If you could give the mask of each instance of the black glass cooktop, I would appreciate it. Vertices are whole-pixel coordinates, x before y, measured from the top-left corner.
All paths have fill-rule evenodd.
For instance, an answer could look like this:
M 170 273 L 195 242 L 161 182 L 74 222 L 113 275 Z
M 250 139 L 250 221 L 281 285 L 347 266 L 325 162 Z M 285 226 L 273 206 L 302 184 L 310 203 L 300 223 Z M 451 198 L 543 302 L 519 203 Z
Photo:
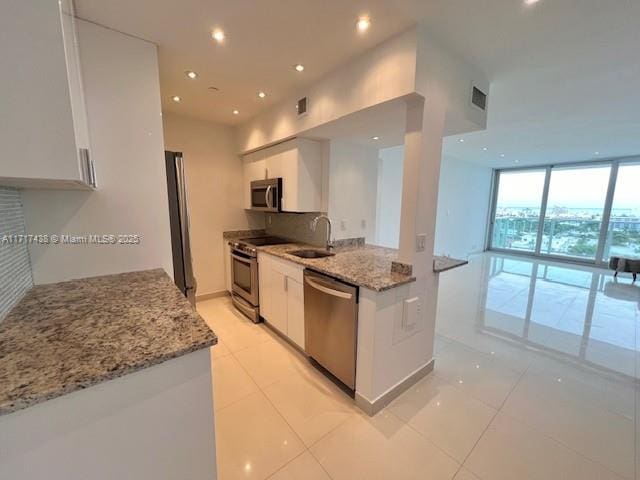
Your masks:
M 243 238 L 238 241 L 251 245 L 255 246 L 276 245 L 290 243 L 290 241 L 286 239 L 280 237 L 272 236 L 268 236 L 264 237 Z

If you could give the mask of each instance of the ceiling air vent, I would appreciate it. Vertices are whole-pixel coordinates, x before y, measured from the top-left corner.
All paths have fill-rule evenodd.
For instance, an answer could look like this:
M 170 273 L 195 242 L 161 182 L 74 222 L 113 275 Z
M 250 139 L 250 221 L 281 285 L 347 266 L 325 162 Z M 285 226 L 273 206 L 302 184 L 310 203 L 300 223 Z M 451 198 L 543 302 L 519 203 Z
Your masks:
M 298 116 L 301 116 L 306 114 L 307 113 L 308 105 L 307 97 L 301 98 L 303 99 L 298 100 L 296 107 Z
M 485 109 L 486 111 L 487 96 L 484 92 L 477 88 L 478 87 L 473 86 L 472 95 L 472 104 L 484 111 Z

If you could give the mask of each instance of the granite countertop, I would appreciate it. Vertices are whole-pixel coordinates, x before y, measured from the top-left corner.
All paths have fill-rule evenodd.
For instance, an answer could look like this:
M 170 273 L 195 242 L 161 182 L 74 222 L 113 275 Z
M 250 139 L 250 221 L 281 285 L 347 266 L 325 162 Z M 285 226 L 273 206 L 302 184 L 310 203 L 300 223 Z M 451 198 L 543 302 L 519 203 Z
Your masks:
M 397 250 L 375 246 L 357 246 L 339 247 L 332 250 L 334 256 L 316 259 L 305 259 L 290 254 L 291 251 L 303 249 L 320 249 L 322 248 L 301 243 L 290 243 L 286 244 L 258 247 L 258 250 L 279 257 L 342 280 L 349 283 L 376 291 L 383 291 L 415 281 L 415 277 L 399 273 L 391 272 L 391 262 L 397 259 Z
M 439 256 L 434 256 L 434 263 L 433 270 L 438 273 L 442 272 L 463 266 L 469 263 L 467 260 L 462 260 L 449 257 Z
M 95 277 L 33 287 L 0 324 L 0 415 L 16 411 L 59 396 L 128 374 L 179 356 L 217 344 L 217 338 L 162 269 Z
M 223 233 L 223 239 L 228 240 L 235 240 L 243 238 L 247 238 L 267 236 L 265 229 L 257 229 L 255 230 L 247 230 L 225 231 Z

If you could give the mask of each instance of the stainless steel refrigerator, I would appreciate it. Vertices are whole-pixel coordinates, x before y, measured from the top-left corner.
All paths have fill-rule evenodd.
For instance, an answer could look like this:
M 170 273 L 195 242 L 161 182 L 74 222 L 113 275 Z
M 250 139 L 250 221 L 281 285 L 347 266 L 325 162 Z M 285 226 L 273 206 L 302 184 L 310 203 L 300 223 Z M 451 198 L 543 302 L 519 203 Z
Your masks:
M 188 199 L 183 157 L 181 152 L 175 152 L 165 151 L 170 222 L 173 260 L 174 282 L 195 308 L 196 282 L 193 273 L 190 244 L 190 228 L 188 208 Z

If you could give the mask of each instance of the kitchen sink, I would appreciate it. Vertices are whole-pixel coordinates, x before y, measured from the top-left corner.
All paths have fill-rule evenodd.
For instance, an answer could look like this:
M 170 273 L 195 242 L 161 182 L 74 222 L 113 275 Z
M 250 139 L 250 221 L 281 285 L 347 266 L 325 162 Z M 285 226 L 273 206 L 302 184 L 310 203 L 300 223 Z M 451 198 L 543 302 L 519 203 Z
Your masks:
M 333 256 L 336 254 L 327 251 L 319 250 L 307 249 L 302 250 L 298 250 L 290 252 L 288 252 L 292 255 L 302 258 L 312 259 L 317 258 L 321 258 Z

